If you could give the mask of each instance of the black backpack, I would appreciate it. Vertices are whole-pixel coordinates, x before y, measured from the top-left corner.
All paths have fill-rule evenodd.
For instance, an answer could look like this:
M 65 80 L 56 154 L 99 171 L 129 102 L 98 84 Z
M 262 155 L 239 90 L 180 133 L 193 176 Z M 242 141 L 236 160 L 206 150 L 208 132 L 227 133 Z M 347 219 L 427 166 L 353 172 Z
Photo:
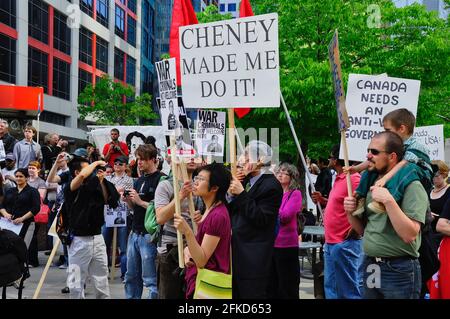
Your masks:
M 24 280 L 30 277 L 27 260 L 28 260 L 28 251 L 25 243 L 23 239 L 12 231 L 4 229 L 0 229 L 0 287 L 3 287 L 3 299 L 6 299 L 6 286 L 12 283 L 22 277 L 19 288 L 19 300 L 21 297 Z

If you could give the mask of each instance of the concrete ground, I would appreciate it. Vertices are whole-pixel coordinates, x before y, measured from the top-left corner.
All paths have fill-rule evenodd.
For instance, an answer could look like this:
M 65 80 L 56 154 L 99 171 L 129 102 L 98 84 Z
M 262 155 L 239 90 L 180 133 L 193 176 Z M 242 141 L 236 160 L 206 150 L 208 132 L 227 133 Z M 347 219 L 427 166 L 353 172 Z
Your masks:
M 65 269 L 60 269 L 55 266 L 50 266 L 47 276 L 39 295 L 38 299 L 69 299 L 69 294 L 62 294 L 60 290 L 66 286 L 66 279 L 67 274 Z M 30 271 L 31 277 L 24 282 L 23 299 L 32 299 L 34 293 L 36 289 L 48 258 L 43 252 L 39 252 L 39 256 L 40 266 L 36 268 L 31 268 Z M 116 299 L 125 299 L 124 286 L 120 278 L 120 268 L 116 268 L 115 280 L 110 281 L 110 288 L 111 298 Z M 312 280 L 301 278 L 299 293 L 300 299 L 314 299 L 314 289 Z M 94 299 L 95 295 L 92 284 L 88 281 L 86 288 L 86 299 Z M 7 299 L 17 299 L 17 290 L 13 287 L 7 287 Z M 310 266 L 306 258 L 305 260 L 304 267 L 306 272 L 310 271 Z

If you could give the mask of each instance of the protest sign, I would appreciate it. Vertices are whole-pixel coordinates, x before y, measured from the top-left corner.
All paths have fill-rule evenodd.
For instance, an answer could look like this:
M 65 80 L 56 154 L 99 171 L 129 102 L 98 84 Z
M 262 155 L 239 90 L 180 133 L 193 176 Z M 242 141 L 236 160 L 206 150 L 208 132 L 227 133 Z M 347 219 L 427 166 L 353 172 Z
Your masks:
M 278 17 L 276 13 L 269 14 L 180 27 L 180 65 L 182 80 L 182 87 L 184 104 L 186 108 L 218 108 L 261 107 L 279 107 L 280 101 L 278 34 Z
M 329 60 L 333 81 L 335 95 L 335 99 L 338 117 L 338 125 L 339 131 L 345 130 L 350 127 L 347 111 L 345 105 L 345 97 L 343 83 L 341 68 L 339 46 L 338 35 L 338 31 L 336 30 L 330 43 L 328 48 L 329 52 Z
M 366 160 L 366 151 L 372 137 L 379 132 L 384 131 L 382 119 L 388 113 L 396 109 L 405 108 L 412 112 L 416 117 L 420 85 L 420 81 L 416 80 L 398 78 L 376 75 L 350 74 L 347 89 L 346 105 L 349 116 L 349 122 L 351 126 L 346 132 L 346 137 L 348 142 L 349 156 L 349 160 L 362 161 Z M 343 158 L 343 150 L 341 146 L 340 158 Z
M 127 208 L 127 204 L 121 201 L 120 200 L 119 205 L 116 209 L 114 209 L 108 206 L 110 205 L 105 205 L 104 212 L 106 227 L 126 227 L 127 213 L 128 209 Z
M 0 217 L 0 229 L 6 229 L 11 231 L 19 235 L 20 232 L 23 226 L 23 223 L 15 224 L 11 221 L 3 217 Z
M 196 142 L 197 152 L 201 155 L 223 156 L 224 150 L 225 132 L 226 128 L 225 123 L 226 119 L 225 112 L 221 112 L 209 110 L 203 110 L 199 109 L 197 119 Z
M 173 133 L 175 129 L 179 127 L 179 121 L 178 123 L 179 114 L 176 79 L 176 62 L 174 57 L 170 59 L 164 60 L 155 63 L 157 72 L 160 96 L 160 103 L 159 108 L 162 126 L 164 127 L 166 136 Z
M 431 160 L 440 160 L 445 161 L 444 144 L 444 125 L 435 125 L 431 126 L 416 127 L 414 130 L 413 136 L 425 146 L 429 152 L 428 154 Z

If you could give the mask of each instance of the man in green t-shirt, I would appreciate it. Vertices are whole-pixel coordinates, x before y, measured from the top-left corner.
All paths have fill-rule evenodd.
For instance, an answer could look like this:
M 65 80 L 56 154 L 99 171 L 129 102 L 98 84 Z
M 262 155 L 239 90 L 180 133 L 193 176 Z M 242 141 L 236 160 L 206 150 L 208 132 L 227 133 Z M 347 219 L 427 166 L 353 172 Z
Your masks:
M 365 256 L 363 267 L 364 274 L 363 287 L 363 297 L 369 299 L 381 298 L 392 299 L 418 299 L 421 287 L 421 274 L 420 265 L 418 260 L 421 241 L 421 226 L 425 221 L 425 216 L 428 205 L 427 193 L 419 181 L 411 181 L 406 188 L 403 199 L 398 204 L 386 188 L 374 186 L 371 187 L 367 197 L 365 211 L 360 217 L 351 215 L 356 209 L 356 197 L 347 197 L 344 201 L 344 208 L 353 227 L 360 235 L 364 235 L 363 244 Z M 372 139 L 369 145 L 367 157 L 369 164 L 368 170 L 378 172 L 378 178 L 382 178 L 402 159 L 404 151 L 402 139 L 395 133 L 386 131 L 376 134 Z M 372 200 L 385 204 L 386 212 L 382 213 L 376 213 L 367 207 Z M 404 167 L 396 174 L 402 174 L 403 169 L 407 172 L 408 168 Z

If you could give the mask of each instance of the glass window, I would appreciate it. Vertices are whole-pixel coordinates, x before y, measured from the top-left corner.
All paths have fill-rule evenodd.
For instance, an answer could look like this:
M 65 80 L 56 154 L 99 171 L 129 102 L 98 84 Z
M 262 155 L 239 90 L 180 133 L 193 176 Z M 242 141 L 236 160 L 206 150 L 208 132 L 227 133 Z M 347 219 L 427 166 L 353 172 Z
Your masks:
M 56 58 L 54 58 L 53 73 L 53 96 L 59 97 L 66 100 L 70 100 L 70 64 Z
M 5 35 L 0 34 L 0 80 L 15 84 L 16 80 L 16 40 L 12 39 Z
M 44 1 L 38 0 L 30 0 L 28 5 L 29 23 L 29 36 L 46 44 L 48 44 L 48 5 L 43 2 Z
M 119 80 L 124 81 L 124 59 L 125 53 L 120 50 L 116 48 L 115 47 L 114 54 L 114 76 Z
M 126 76 L 126 83 L 131 84 L 129 85 L 135 86 L 136 68 L 136 60 L 133 58 L 129 56 L 127 56 L 126 71 L 127 69 Z
M 0 3 L 0 22 L 11 27 L 12 28 L 16 29 L 16 0 L 1 0 Z
M 92 65 L 92 32 L 84 28 L 80 28 L 79 45 L 79 60 L 89 65 Z
M 225 4 L 220 4 L 220 12 L 225 12 Z
M 28 86 L 34 86 L 43 87 L 45 93 L 48 93 L 48 55 L 36 49 L 29 47 L 28 50 Z
M 236 10 L 236 4 L 234 3 L 229 3 L 228 6 L 228 11 L 231 12 L 235 12 Z
M 127 42 L 132 45 L 135 46 L 136 46 L 136 20 L 135 20 L 130 16 L 128 15 L 127 36 Z
M 40 116 L 40 120 L 48 123 L 52 123 L 58 125 L 65 126 L 66 124 L 66 116 L 59 114 L 51 112 L 45 111 L 43 111 Z
M 121 37 L 122 38 L 124 38 L 125 32 L 125 12 L 120 7 L 116 5 L 115 10 L 115 34 Z
M 71 38 L 71 31 L 69 27 L 68 29 L 67 22 L 67 17 L 61 13 L 55 10 L 54 13 L 54 48 L 70 56 Z
M 152 75 L 148 68 L 144 66 L 143 65 L 142 72 L 142 77 L 141 82 L 142 80 L 141 87 L 141 94 L 146 93 L 152 93 Z
M 87 85 L 92 83 L 92 74 L 81 69 L 79 69 L 79 79 L 78 90 L 78 94 L 80 94 L 84 89 Z
M 106 73 L 108 72 L 108 42 L 97 36 L 96 47 L 96 68 Z
M 97 15 L 96 20 L 103 25 L 108 28 L 109 24 L 108 23 L 109 1 L 110 0 L 97 0 L 96 7 L 97 5 L 96 11 L 97 9 Z
M 136 14 L 136 0 L 128 0 L 128 6 L 129 10 L 130 10 L 134 13 Z
M 80 3 L 81 11 L 85 13 L 91 17 L 93 17 L 93 0 L 80 0 Z

